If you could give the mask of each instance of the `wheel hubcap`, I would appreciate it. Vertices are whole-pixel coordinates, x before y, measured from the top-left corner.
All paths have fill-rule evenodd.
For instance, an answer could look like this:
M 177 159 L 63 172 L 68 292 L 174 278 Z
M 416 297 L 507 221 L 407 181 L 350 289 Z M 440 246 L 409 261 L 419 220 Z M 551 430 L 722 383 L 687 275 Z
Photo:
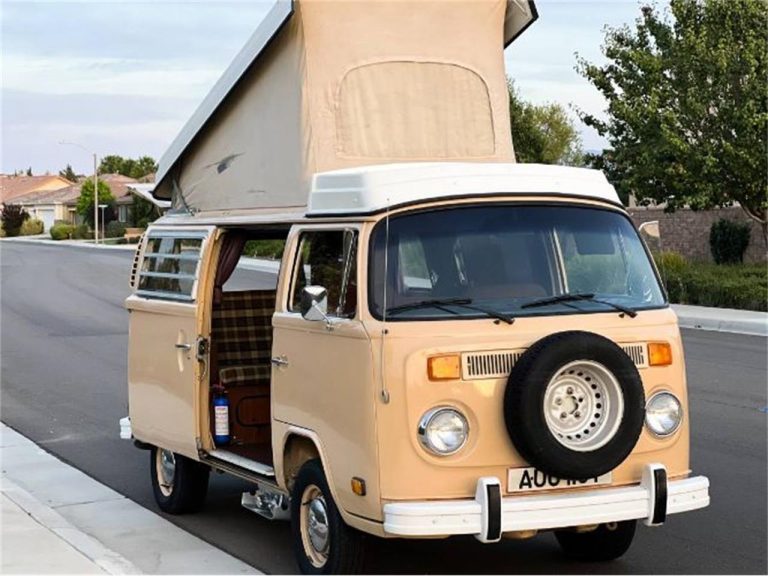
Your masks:
M 156 459 L 156 470 L 158 482 L 161 492 L 166 496 L 171 496 L 175 474 L 175 457 L 173 452 L 163 449 L 158 449 Z
M 570 363 L 560 368 L 552 378 L 547 386 L 544 398 L 544 416 L 549 429 L 557 441 L 571 450 L 584 452 L 596 450 L 604 445 L 614 437 L 623 418 L 624 404 L 621 388 L 615 376 L 605 367 L 598 363 L 584 360 Z
M 330 540 L 329 522 L 325 498 L 319 488 L 314 485 L 310 485 L 304 491 L 301 503 L 301 516 L 300 520 L 302 540 L 306 556 L 315 567 L 320 568 L 325 565 L 328 559 Z

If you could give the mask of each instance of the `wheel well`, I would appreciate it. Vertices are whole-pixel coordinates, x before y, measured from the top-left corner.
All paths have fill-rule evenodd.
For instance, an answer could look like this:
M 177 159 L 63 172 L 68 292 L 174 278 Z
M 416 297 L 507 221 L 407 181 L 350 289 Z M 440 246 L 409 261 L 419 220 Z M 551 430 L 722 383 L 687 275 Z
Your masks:
M 307 461 L 320 458 L 320 454 L 314 442 L 309 438 L 297 434 L 293 434 L 287 439 L 283 453 L 283 469 L 285 484 L 289 491 L 292 490 L 294 481 L 300 469 Z

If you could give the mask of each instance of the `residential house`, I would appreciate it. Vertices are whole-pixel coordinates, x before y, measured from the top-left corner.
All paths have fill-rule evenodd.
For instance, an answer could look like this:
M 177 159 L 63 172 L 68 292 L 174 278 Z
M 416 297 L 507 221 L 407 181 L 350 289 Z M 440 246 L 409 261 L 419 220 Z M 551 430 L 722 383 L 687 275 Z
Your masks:
M 0 174 L 0 207 L 9 203 L 17 203 L 17 199 L 21 197 L 26 197 L 35 193 L 47 193 L 63 189 L 72 186 L 74 183 L 58 175 L 40 175 L 36 176 Z M 47 219 L 52 221 L 54 215 L 41 212 L 40 219 L 45 221 Z
M 13 203 L 20 204 L 33 217 L 42 220 L 47 231 L 57 219 L 76 224 L 82 223 L 82 218 L 77 212 L 77 204 L 80 194 L 82 184 L 85 180 L 75 184 L 65 180 L 68 186 L 57 189 L 47 190 L 35 190 L 13 197 Z M 115 216 L 118 221 L 129 224 L 131 217 L 130 211 L 134 196 L 129 189 L 129 185 L 136 184 L 137 180 L 118 174 L 99 175 L 99 180 L 108 184 L 116 202 L 116 212 Z

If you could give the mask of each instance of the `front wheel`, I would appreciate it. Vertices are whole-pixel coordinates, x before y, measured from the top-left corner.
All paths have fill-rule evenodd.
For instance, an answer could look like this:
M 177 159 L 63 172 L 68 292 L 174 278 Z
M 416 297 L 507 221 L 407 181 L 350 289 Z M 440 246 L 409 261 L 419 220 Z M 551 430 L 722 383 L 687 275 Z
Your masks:
M 608 561 L 616 559 L 626 553 L 632 542 L 636 528 L 636 520 L 602 524 L 592 531 L 580 533 L 572 530 L 555 530 L 555 536 L 563 551 L 566 555 L 574 559 L 584 561 Z
M 198 511 L 203 505 L 206 499 L 210 468 L 205 465 L 165 449 L 152 446 L 151 455 L 151 475 L 153 490 L 156 502 L 161 510 L 170 514 L 183 514 Z
M 297 475 L 292 492 L 291 505 L 291 515 L 293 548 L 302 574 L 351 574 L 360 573 L 362 569 L 364 546 L 364 535 L 345 524 L 332 497 L 320 461 L 315 459 L 304 464 Z

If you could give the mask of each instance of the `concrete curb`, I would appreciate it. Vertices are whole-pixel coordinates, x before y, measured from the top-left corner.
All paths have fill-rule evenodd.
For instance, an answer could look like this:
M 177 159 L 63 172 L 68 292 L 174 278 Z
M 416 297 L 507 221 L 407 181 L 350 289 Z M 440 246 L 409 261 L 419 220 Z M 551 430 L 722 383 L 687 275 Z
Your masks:
M 687 328 L 759 336 L 768 337 L 768 313 L 742 310 L 726 309 L 675 304 L 671 306 L 678 317 L 678 321 L 681 328 Z
M 66 464 L 5 424 L 0 424 L 0 459 L 2 463 L 2 494 L 44 528 L 66 542 L 100 571 L 114 574 L 260 574 L 254 568 L 175 525 L 74 468 Z M 22 556 L 20 572 L 39 573 L 41 568 L 36 555 L 35 543 L 31 542 L 29 551 Z M 56 572 L 72 573 L 72 569 L 62 564 Z M 2 532 L 14 529 L 3 521 Z M 69 559 L 74 562 L 78 556 L 72 550 Z M 61 558 L 66 565 L 67 558 Z

